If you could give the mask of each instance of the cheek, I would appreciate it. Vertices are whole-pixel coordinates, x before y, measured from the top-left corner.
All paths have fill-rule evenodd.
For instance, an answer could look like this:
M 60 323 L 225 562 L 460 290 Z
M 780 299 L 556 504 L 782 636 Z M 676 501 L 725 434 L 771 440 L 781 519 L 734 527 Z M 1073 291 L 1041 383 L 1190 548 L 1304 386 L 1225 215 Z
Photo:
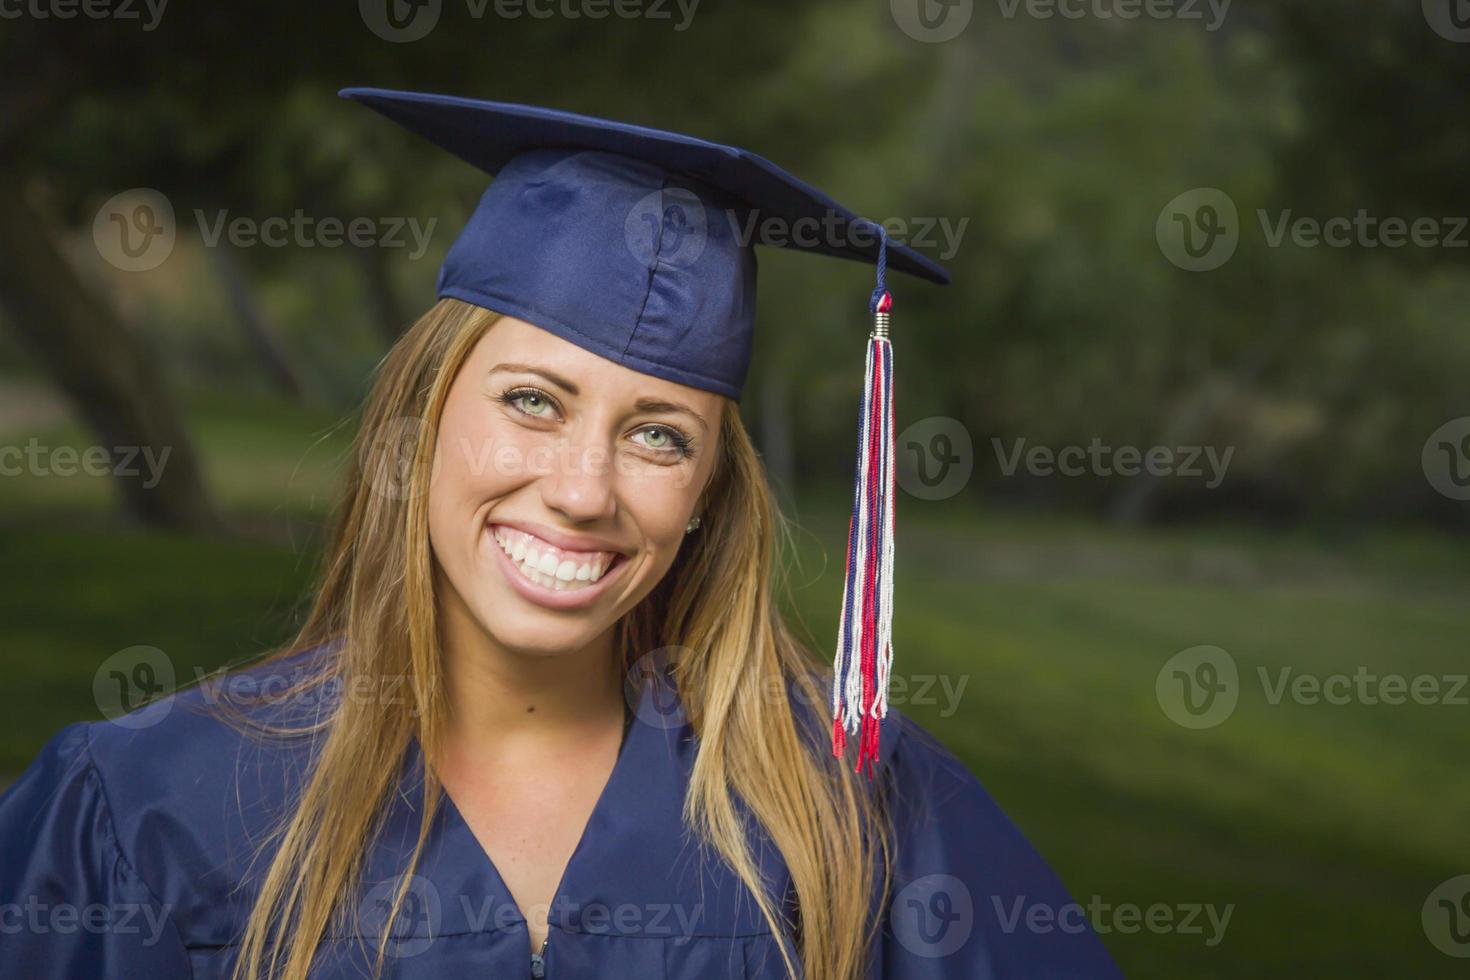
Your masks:
M 480 412 L 462 412 L 441 426 L 437 444 L 437 471 L 430 495 L 438 497 L 444 506 L 479 506 L 491 499 L 505 494 L 526 481 L 529 475 L 525 462 L 538 442 L 537 433 L 494 416 L 492 408 Z
M 446 406 L 436 441 L 435 469 L 429 492 L 428 512 L 431 547 L 447 569 L 457 569 L 468 557 L 460 557 L 477 546 L 471 530 L 488 504 L 514 491 L 525 480 L 515 474 L 524 467 L 506 466 L 503 459 L 510 438 L 519 429 L 495 418 L 492 409 L 460 408 L 452 404 Z
M 688 517 L 693 511 L 702 486 L 702 473 L 694 467 L 677 466 L 663 467 L 645 466 L 622 478 L 622 500 L 647 538 L 659 546 L 676 548 L 683 539 Z

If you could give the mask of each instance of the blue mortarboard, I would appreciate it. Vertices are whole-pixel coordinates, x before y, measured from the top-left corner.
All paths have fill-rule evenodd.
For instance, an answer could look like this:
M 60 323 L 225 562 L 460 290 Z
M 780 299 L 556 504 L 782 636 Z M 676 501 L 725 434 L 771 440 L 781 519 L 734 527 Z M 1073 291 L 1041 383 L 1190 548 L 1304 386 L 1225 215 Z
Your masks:
M 870 262 L 879 270 L 859 432 L 857 471 L 833 694 L 835 752 L 843 753 L 847 733 L 860 735 L 859 767 L 877 757 L 878 720 L 886 713 L 891 623 L 893 483 L 892 365 L 885 272 L 890 267 L 941 284 L 950 281 L 945 269 L 907 246 L 888 242 L 883 230 L 757 154 L 684 135 L 543 108 L 423 93 L 351 87 L 340 91 L 495 177 L 449 252 L 438 278 L 437 293 L 520 318 L 633 370 L 739 399 L 754 343 L 757 243 Z
M 514 315 L 635 370 L 739 398 L 753 347 L 756 286 L 754 244 L 771 244 L 870 262 L 879 260 L 879 229 L 774 164 L 748 151 L 673 133 L 537 107 L 420 93 L 349 87 L 340 94 L 364 104 L 495 177 L 447 257 L 438 282 L 438 293 Z M 949 281 L 945 269 L 907 246 L 888 243 L 887 266 L 942 283 Z

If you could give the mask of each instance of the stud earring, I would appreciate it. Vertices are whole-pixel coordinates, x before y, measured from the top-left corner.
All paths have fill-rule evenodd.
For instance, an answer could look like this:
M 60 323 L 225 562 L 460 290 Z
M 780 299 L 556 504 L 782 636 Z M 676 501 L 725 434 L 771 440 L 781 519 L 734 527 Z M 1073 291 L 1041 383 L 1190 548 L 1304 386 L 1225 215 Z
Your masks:
M 685 533 L 687 534 L 691 533 L 701 525 L 701 516 L 694 516 L 687 525 Z

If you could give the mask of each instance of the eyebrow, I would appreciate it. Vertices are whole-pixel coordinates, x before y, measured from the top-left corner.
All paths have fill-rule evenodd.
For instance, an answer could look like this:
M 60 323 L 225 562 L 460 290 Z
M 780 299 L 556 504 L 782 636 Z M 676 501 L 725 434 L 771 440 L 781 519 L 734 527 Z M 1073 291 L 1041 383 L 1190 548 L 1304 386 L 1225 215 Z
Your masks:
M 506 372 L 536 374 L 574 396 L 580 395 L 580 390 L 576 384 L 546 368 L 531 364 L 506 362 L 498 364 L 491 368 L 489 373 Z M 692 417 L 706 432 L 710 427 L 705 418 L 686 404 L 662 399 L 643 397 L 634 404 L 637 410 L 645 412 L 683 413 Z

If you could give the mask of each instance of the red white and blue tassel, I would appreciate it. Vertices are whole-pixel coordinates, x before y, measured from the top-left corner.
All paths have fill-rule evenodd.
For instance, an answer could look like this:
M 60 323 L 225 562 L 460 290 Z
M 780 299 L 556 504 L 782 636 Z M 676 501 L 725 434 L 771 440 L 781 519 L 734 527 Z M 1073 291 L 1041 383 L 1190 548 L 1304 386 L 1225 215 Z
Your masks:
M 893 655 L 891 639 L 892 625 L 894 526 L 894 444 L 892 347 L 888 335 L 892 298 L 886 288 L 886 236 L 880 232 L 877 283 L 869 305 L 874 319 L 867 346 L 866 371 L 860 415 L 853 507 L 850 521 L 844 588 L 833 682 L 833 753 L 843 757 L 849 735 L 858 738 L 858 756 L 855 771 L 873 775 L 872 764 L 878 759 L 880 722 L 887 715 L 889 683 Z

